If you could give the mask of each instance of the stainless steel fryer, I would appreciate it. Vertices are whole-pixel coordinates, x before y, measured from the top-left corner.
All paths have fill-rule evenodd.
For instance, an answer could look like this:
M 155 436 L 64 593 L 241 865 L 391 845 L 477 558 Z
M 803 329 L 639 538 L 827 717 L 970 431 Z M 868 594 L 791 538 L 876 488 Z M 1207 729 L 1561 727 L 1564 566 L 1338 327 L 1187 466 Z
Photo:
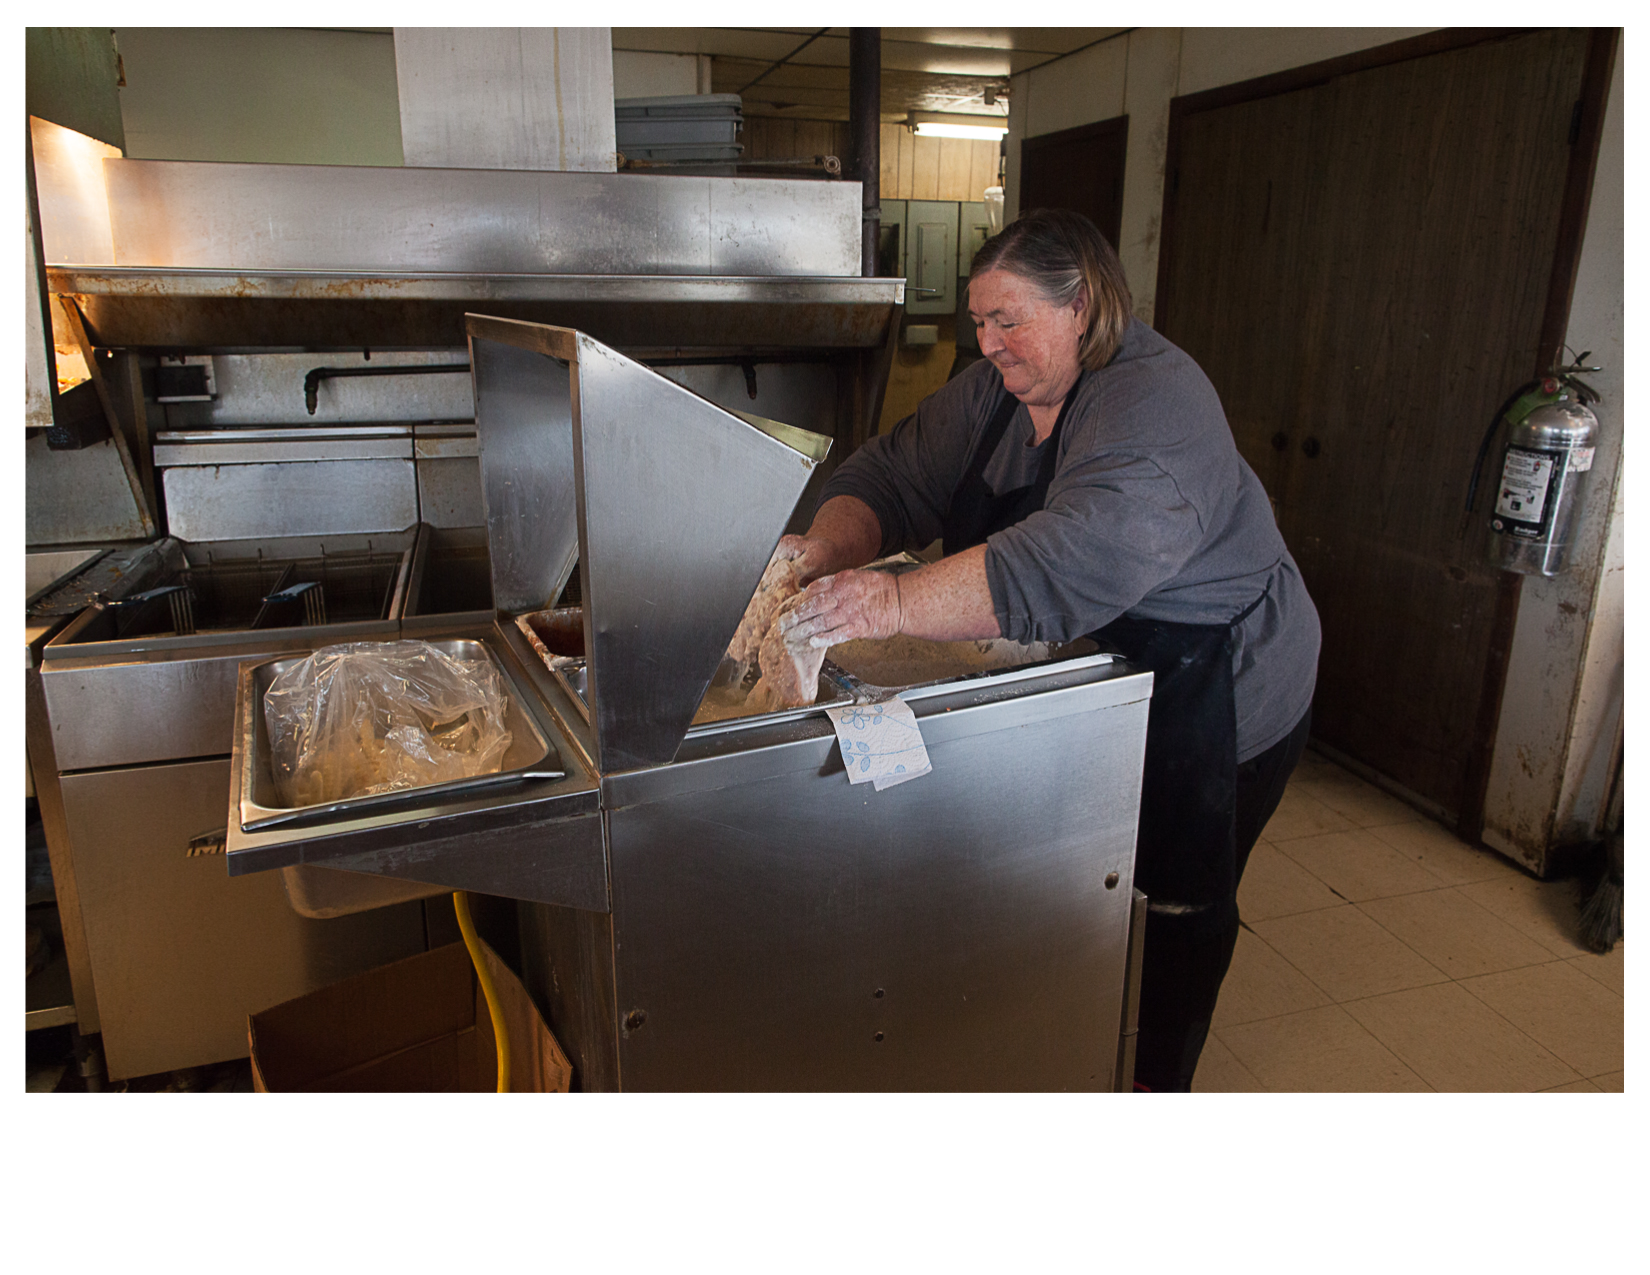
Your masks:
M 49 758 L 62 820 L 54 831 L 67 861 L 59 883 L 72 881 L 85 967 L 74 991 L 80 1030 L 100 1030 L 110 1075 L 117 1079 L 215 1062 L 244 1054 L 246 1013 L 424 948 L 423 909 L 412 900 L 432 892 L 429 886 L 375 891 L 378 910 L 321 922 L 316 911 L 294 911 L 293 882 L 281 876 L 234 882 L 217 855 L 189 855 L 190 842 L 221 829 L 229 791 L 236 678 L 241 660 L 290 654 L 316 644 L 396 636 L 418 530 L 413 528 L 384 537 L 280 537 L 252 542 L 192 542 L 166 537 L 132 553 L 116 588 L 99 589 L 40 651 L 39 681 L 44 710 L 30 754 Z M 265 600 L 298 585 L 290 605 L 269 607 Z

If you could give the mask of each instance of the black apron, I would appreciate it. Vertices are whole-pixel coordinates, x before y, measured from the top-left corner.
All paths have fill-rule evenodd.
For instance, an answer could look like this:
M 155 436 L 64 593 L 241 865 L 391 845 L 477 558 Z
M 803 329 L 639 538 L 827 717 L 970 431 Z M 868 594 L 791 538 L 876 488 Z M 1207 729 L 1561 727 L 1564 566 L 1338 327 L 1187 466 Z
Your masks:
M 1236 843 L 1237 742 L 1232 670 L 1237 628 L 1264 601 L 1264 594 L 1226 624 L 1185 624 L 1121 616 L 1088 636 L 1153 674 L 1138 829 L 1135 883 L 1149 899 L 1136 1061 L 1137 1081 L 1152 1090 L 1188 1088 L 1237 936 L 1236 888 L 1240 871 Z M 983 476 L 1020 403 L 1010 393 L 1003 396 L 954 493 L 943 527 L 944 553 L 951 556 L 1043 509 L 1056 466 L 1061 430 L 1078 387 L 1067 395 L 1031 485 L 1000 494 L 992 493 Z

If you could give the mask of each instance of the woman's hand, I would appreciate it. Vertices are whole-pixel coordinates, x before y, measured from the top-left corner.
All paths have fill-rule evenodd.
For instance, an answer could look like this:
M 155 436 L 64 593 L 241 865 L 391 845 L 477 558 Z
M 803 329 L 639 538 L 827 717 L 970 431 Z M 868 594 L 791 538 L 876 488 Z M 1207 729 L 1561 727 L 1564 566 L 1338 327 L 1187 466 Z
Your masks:
M 786 535 L 782 537 L 773 555 L 773 560 L 788 560 L 792 562 L 799 584 L 806 586 L 826 574 L 843 569 L 850 558 L 834 540 L 811 534 L 807 535 Z
M 884 571 L 847 570 L 817 580 L 805 590 L 804 600 L 779 619 L 780 630 L 787 642 L 799 645 L 805 641 L 813 648 L 823 648 L 851 640 L 887 638 L 900 634 L 903 617 L 898 576 Z
M 827 501 L 817 512 L 805 536 L 785 535 L 780 541 L 773 557 L 792 561 L 800 584 L 805 586 L 822 577 L 862 566 L 876 557 L 882 542 L 880 523 L 870 508 L 854 496 L 837 496 Z
M 820 566 L 830 547 L 822 540 L 805 536 L 788 534 L 782 536 L 772 556 L 771 561 L 791 561 L 796 571 L 800 583 L 806 584 L 812 577 L 808 568 Z

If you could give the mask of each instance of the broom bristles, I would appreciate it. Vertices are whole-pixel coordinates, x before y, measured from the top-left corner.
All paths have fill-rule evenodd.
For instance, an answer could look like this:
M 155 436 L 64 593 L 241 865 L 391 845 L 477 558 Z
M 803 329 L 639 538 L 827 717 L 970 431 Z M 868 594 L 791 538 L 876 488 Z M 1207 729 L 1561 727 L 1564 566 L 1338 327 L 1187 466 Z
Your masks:
M 1580 938 L 1586 946 L 1597 953 L 1610 953 L 1623 936 L 1623 910 L 1624 880 L 1621 836 L 1612 837 L 1606 849 L 1606 861 L 1599 881 L 1585 905 L 1580 916 Z

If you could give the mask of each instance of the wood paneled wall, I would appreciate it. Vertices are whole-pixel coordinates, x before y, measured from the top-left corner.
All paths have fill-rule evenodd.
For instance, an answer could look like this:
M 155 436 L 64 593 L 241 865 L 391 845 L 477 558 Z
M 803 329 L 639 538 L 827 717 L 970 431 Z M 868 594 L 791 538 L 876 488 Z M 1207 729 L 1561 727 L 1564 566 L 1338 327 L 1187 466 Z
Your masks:
M 880 194 L 882 198 L 978 202 L 986 188 L 997 183 L 999 143 L 941 138 L 916 138 L 905 125 L 885 123 L 881 126 Z M 745 160 L 796 158 L 830 153 L 846 161 L 852 148 L 847 122 L 790 119 L 767 116 L 747 116 L 741 136 Z
M 851 148 L 849 126 L 846 122 L 781 118 L 769 116 L 745 116 L 740 140 L 745 148 L 741 157 L 745 161 L 803 158 L 819 155 L 834 155 L 846 161 Z
M 881 158 L 880 193 L 882 198 L 979 202 L 986 188 L 997 184 L 999 142 L 942 138 L 916 137 L 905 125 L 884 123 L 881 127 Z

